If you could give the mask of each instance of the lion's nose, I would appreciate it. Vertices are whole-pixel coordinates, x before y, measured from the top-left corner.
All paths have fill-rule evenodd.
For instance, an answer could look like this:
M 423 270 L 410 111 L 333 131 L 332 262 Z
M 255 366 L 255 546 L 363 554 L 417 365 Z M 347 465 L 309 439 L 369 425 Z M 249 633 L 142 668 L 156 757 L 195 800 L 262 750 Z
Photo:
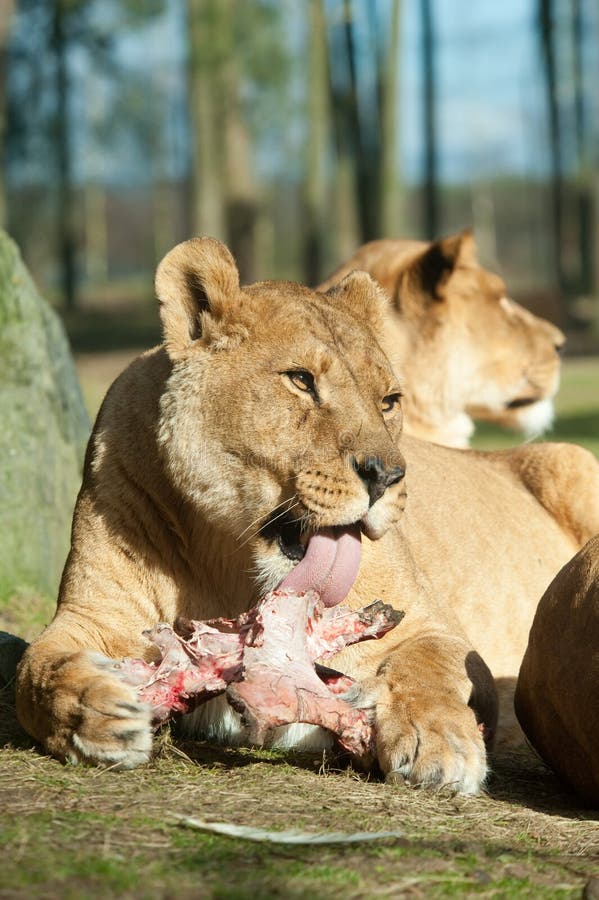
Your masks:
M 360 462 L 354 457 L 352 461 L 354 469 L 368 491 L 369 499 L 369 506 L 373 505 L 384 493 L 389 486 L 400 481 L 405 476 L 405 470 L 400 464 L 387 468 L 379 456 L 367 456 Z

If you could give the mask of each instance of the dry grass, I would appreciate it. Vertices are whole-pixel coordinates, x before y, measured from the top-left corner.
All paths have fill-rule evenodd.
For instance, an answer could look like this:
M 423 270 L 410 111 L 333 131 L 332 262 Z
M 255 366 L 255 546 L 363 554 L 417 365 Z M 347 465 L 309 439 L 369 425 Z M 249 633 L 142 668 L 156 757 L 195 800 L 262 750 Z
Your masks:
M 599 876 L 599 814 L 582 810 L 554 776 L 526 750 L 497 758 L 485 796 L 468 798 L 388 786 L 319 758 L 178 742 L 166 731 L 157 737 L 153 763 L 132 773 L 64 766 L 39 754 L 16 723 L 10 694 L 5 691 L 0 713 L 0 808 L 6 811 L 0 826 L 0 897 L 35 896 L 218 897 L 429 897 L 462 896 L 509 897 L 577 897 L 590 876 Z M 175 820 L 180 815 L 274 829 L 298 828 L 310 831 L 402 830 L 403 839 L 348 847 L 275 847 L 185 830 Z

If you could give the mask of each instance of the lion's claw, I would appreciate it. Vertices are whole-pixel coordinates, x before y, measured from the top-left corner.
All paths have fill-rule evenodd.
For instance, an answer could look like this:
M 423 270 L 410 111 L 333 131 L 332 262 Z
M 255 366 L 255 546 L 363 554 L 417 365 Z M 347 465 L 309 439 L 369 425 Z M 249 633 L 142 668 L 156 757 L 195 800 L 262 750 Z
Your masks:
M 100 654 L 82 651 L 64 665 L 63 679 L 71 682 L 60 687 L 64 692 L 68 691 L 69 721 L 72 725 L 70 732 L 66 729 L 53 735 L 48 741 L 49 750 L 72 763 L 88 763 L 112 766 L 122 769 L 130 769 L 149 761 L 152 745 L 151 712 L 149 706 L 138 701 L 136 689 L 125 682 L 115 667 L 115 663 Z

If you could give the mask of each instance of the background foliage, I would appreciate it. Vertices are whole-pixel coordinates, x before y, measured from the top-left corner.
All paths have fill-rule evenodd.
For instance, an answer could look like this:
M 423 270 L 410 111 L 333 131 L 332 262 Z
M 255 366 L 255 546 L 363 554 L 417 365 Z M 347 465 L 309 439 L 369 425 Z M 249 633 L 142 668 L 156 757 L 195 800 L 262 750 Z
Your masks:
M 317 283 L 362 241 L 381 236 L 433 237 L 473 223 L 484 262 L 502 271 L 515 296 L 582 335 L 597 320 L 599 167 L 599 10 L 594 0 L 508 0 L 501 4 L 460 0 L 180 0 L 0 0 L 0 146 L 4 155 L 0 213 L 41 285 L 67 310 L 116 307 L 151 298 L 151 277 L 157 260 L 173 243 L 199 232 L 226 239 L 236 254 L 245 280 L 279 276 Z

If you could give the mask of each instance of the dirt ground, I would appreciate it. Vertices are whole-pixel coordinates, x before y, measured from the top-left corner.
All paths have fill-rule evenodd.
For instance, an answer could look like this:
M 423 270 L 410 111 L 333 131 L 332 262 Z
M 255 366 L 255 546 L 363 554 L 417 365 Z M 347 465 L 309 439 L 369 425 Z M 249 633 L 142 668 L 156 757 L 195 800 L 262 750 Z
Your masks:
M 581 897 L 586 884 L 586 897 L 599 887 L 599 811 L 583 810 L 576 800 L 528 750 L 497 757 L 485 795 L 468 798 L 391 786 L 314 755 L 293 756 L 279 752 L 225 748 L 180 741 L 166 729 L 156 739 L 154 760 L 133 773 L 65 766 L 42 755 L 17 725 L 10 692 L 4 692 L 0 715 L 0 897 L 271 898 L 295 897 L 352 898 L 377 897 Z M 311 832 L 401 831 L 402 837 L 355 845 L 295 846 L 262 844 L 183 828 L 177 818 L 186 814 L 205 820 L 277 830 L 294 829 Z

